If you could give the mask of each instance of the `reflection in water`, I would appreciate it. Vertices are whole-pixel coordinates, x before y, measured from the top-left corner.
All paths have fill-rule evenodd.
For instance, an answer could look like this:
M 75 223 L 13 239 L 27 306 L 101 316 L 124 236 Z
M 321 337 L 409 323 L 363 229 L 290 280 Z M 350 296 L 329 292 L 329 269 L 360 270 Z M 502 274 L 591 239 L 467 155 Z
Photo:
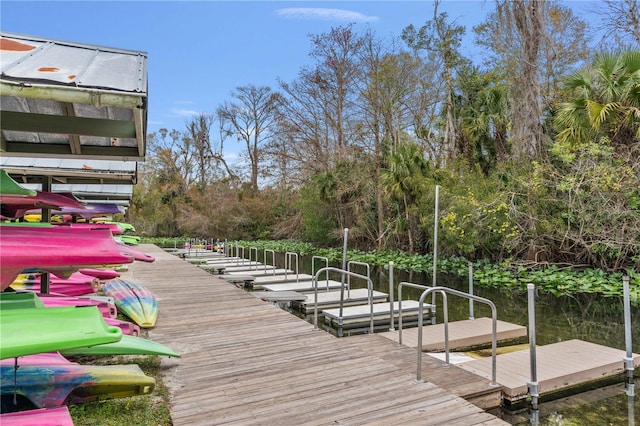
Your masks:
M 536 297 L 536 338 L 538 346 L 573 339 L 578 339 L 625 350 L 624 319 L 622 297 L 608 297 L 592 294 L 581 294 L 559 297 L 550 294 L 538 293 Z M 635 382 L 604 387 L 569 397 L 542 403 L 538 413 L 513 413 L 491 412 L 513 425 L 568 426 L 597 425 L 635 425 L 635 419 L 640 419 L 640 403 L 634 389 L 640 384 L 637 378 Z M 498 311 L 498 319 L 527 327 L 527 290 L 517 291 L 475 287 L 474 294 L 494 301 Z M 449 321 L 468 319 L 470 312 L 468 300 L 451 296 L 448 300 Z M 394 281 L 396 286 L 403 281 L 430 286 L 432 282 L 431 274 L 395 270 Z M 468 278 L 448 276 L 438 276 L 437 285 L 468 292 Z M 383 268 L 372 268 L 371 277 L 376 291 L 388 292 L 389 272 Z M 640 309 L 632 306 L 632 348 L 634 353 L 640 353 Z M 474 318 L 491 317 L 490 308 L 483 304 L 474 304 Z M 300 272 L 311 274 L 311 258 L 301 257 Z M 402 298 L 418 300 L 422 291 L 415 289 L 407 288 Z M 438 297 L 438 322 L 442 322 L 442 301 Z M 352 281 L 351 288 L 365 288 L 367 284 Z M 276 256 L 276 265 L 283 267 L 285 261 Z M 357 274 L 363 271 L 354 270 Z

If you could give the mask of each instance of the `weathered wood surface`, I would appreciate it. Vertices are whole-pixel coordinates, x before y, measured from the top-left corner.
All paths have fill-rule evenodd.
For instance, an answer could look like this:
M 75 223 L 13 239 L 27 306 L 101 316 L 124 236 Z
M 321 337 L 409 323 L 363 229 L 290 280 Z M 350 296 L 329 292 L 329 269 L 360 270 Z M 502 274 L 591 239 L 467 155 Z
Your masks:
M 470 320 L 455 321 L 448 323 L 449 350 L 491 344 L 492 340 L 492 319 L 484 317 Z M 422 346 L 422 351 L 444 351 L 444 323 L 440 323 L 433 325 L 423 325 Z M 497 320 L 497 341 L 511 341 L 527 336 L 527 328 L 519 325 Z M 409 347 L 418 348 L 418 327 L 411 328 L 402 330 L 402 344 Z M 400 336 L 399 330 L 381 333 L 381 335 L 398 343 Z
M 423 425 L 503 425 L 507 424 L 465 400 L 429 382 L 416 382 L 415 377 L 415 350 L 400 346 L 380 336 L 368 335 L 339 339 L 326 332 L 315 330 L 311 324 L 251 295 L 229 283 L 149 244 L 137 247 L 157 258 L 154 263 L 135 262 L 125 275 L 147 287 L 157 296 L 160 314 L 155 328 L 150 330 L 149 337 L 174 349 L 183 355 L 178 359 L 162 359 L 163 381 L 169 390 L 172 418 L 174 426 L 231 424 L 246 425 L 333 425 L 337 424 L 362 425 L 418 424 Z M 439 360 L 425 360 L 423 377 L 438 376 L 442 382 L 453 381 L 457 393 L 480 393 L 488 381 L 461 370 L 456 374 Z
M 541 395 L 608 377 L 623 374 L 625 351 L 576 339 L 536 347 L 536 366 L 539 391 Z M 502 354 L 497 356 L 497 376 L 496 381 L 502 385 L 505 398 L 511 401 L 515 401 L 527 397 L 527 381 L 531 381 L 530 364 L 530 354 L 528 350 Z M 484 377 L 490 377 L 491 372 L 490 359 L 478 359 L 458 365 L 463 369 Z M 634 353 L 633 358 L 635 367 L 640 366 L 640 355 Z

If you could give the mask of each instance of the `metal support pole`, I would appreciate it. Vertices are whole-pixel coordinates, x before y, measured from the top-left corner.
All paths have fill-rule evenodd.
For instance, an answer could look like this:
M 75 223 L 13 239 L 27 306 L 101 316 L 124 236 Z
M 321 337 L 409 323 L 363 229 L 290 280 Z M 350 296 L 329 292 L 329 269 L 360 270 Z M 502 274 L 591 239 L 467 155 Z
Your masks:
M 345 275 L 344 271 L 346 271 L 347 263 L 347 258 L 348 236 L 348 228 L 344 228 L 343 254 L 342 261 L 342 268 L 341 268 L 343 272 L 341 276 L 341 293 L 340 295 L 341 301 L 344 300 L 344 291 Z M 339 309 L 339 318 L 342 319 L 343 315 L 343 305 L 341 302 Z
M 40 278 L 40 292 L 44 294 L 50 293 L 50 272 L 42 272 Z M 52 188 L 52 176 L 42 176 L 42 192 L 51 192 Z M 51 208 L 43 208 L 41 214 L 41 222 L 47 223 L 51 222 Z
M 536 351 L 536 336 L 535 303 L 535 288 L 534 284 L 527 284 L 528 298 L 529 337 L 530 355 L 530 363 L 531 381 L 527 382 L 528 390 L 531 397 L 532 419 L 532 424 L 535 419 L 535 424 L 537 424 L 538 418 L 538 409 L 539 387 L 537 380 Z
M 473 266 L 472 262 L 468 262 L 469 280 L 469 294 L 472 295 L 474 294 L 473 285 Z M 469 318 L 467 319 L 473 320 L 474 318 L 474 302 L 472 298 L 470 298 L 469 301 Z
M 394 265 L 393 261 L 389 261 L 389 292 L 390 314 L 390 326 L 389 331 L 395 331 L 394 325 L 395 327 L 394 320 Z
M 437 283 L 437 258 L 438 238 L 439 216 L 439 187 L 440 186 L 436 185 L 435 190 L 435 202 L 434 225 L 434 239 L 433 262 L 433 272 L 432 287 L 436 287 Z M 432 305 L 435 306 L 436 304 L 436 295 L 435 291 L 432 295 Z M 433 315 L 431 320 L 432 324 L 436 324 L 436 315 Z
M 622 278 L 623 282 L 623 293 L 624 315 L 626 357 L 624 359 L 624 366 L 630 383 L 633 383 L 634 365 L 632 347 L 631 317 L 630 295 L 629 282 L 629 276 L 625 274 Z

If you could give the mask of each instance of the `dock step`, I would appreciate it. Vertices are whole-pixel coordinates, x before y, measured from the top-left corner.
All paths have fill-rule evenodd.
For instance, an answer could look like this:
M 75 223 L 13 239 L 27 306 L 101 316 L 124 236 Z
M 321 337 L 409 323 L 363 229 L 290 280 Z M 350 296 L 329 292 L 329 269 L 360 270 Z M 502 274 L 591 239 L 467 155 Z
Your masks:
M 327 309 L 322 311 L 326 323 L 330 323 L 332 326 L 342 328 L 359 328 L 367 325 L 370 321 L 370 315 L 371 309 L 369 304 L 349 307 L 344 308 L 342 317 L 339 316 L 339 308 Z M 374 324 L 379 325 L 390 324 L 390 320 L 391 316 L 389 303 L 374 303 L 373 310 Z M 419 302 L 414 300 L 402 300 L 403 318 L 403 323 L 416 322 L 419 310 Z M 435 305 L 427 304 L 423 304 L 423 309 L 424 319 L 430 319 L 432 310 Z M 398 302 L 394 302 L 393 307 L 394 315 L 394 319 L 397 320 L 399 316 L 399 306 Z
M 318 292 L 318 311 L 339 307 L 341 294 L 341 290 L 335 291 L 327 291 L 323 290 Z M 349 291 L 345 290 L 343 306 L 351 306 L 364 304 L 368 303 L 368 289 L 362 288 L 360 289 L 352 289 Z M 314 312 L 315 304 L 315 300 L 314 293 L 306 293 L 305 299 L 298 301 L 292 301 L 291 308 L 304 313 L 310 313 Z M 387 301 L 389 294 L 373 290 L 372 296 L 374 303 L 379 303 Z
M 626 355 L 625 351 L 576 339 L 536 347 L 537 379 L 541 398 L 556 393 L 574 388 L 577 393 L 582 385 L 613 378 L 624 374 L 624 366 L 623 359 Z M 528 395 L 527 382 L 531 380 L 530 375 L 530 350 L 524 350 L 498 355 L 496 361 L 498 367 L 496 380 L 503 388 L 503 397 L 507 406 L 525 401 Z M 482 377 L 491 378 L 492 358 L 488 357 L 459 364 L 458 367 Z M 640 355 L 633 354 L 633 361 L 636 369 L 640 365 Z
M 250 271 L 250 272 L 253 277 L 274 276 L 284 275 L 286 274 L 291 275 L 295 274 L 293 270 L 281 268 L 264 270 L 264 267 L 259 267 Z M 247 275 L 247 272 L 229 271 L 228 270 L 227 274 L 232 275 Z
M 483 347 L 492 343 L 492 318 L 483 317 L 475 319 L 448 322 L 449 350 L 458 350 Z M 422 346 L 422 351 L 444 351 L 444 322 L 423 327 Z M 527 328 L 519 325 L 497 320 L 497 342 L 512 342 L 527 336 Z M 408 347 L 417 348 L 418 342 L 418 328 L 410 328 L 402 331 L 402 344 Z M 399 330 L 380 333 L 381 335 L 399 343 Z
M 304 281 L 299 281 L 285 282 L 270 284 L 258 284 L 257 279 L 253 283 L 253 289 L 262 289 L 270 291 L 279 291 L 286 290 L 302 292 L 310 292 L 315 290 L 315 282 L 310 280 Z M 331 280 L 318 281 L 318 288 L 319 292 L 328 289 L 339 289 L 342 285 L 340 282 Z

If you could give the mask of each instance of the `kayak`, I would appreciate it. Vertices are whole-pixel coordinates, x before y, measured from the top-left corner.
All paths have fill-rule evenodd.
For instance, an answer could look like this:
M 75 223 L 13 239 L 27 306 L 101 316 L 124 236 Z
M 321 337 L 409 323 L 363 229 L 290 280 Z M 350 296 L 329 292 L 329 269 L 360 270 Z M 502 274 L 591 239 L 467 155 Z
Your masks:
M 115 224 L 102 224 L 82 222 L 81 223 L 75 222 L 51 222 L 51 224 L 55 226 L 66 227 L 80 228 L 91 229 L 106 229 L 110 230 L 113 235 L 119 235 L 123 233 L 122 229 L 119 225 Z
M 62 207 L 58 209 L 53 209 L 51 214 L 62 215 L 69 214 L 74 216 L 78 216 L 88 220 L 97 215 L 101 215 L 124 214 L 124 208 L 114 203 L 86 203 L 85 208 L 69 207 Z
M 84 209 L 84 204 L 71 193 L 56 193 L 36 190 L 36 195 L 32 196 L 24 196 L 5 194 L 0 194 L 0 202 L 2 206 L 1 212 L 3 217 L 10 218 L 18 218 L 23 217 L 27 212 L 36 208 L 39 209 L 45 208 L 50 209 L 65 208 Z
M 67 296 L 62 296 L 47 294 L 38 294 L 39 299 L 44 303 L 45 307 L 76 306 L 78 307 L 83 306 L 97 306 L 99 310 L 104 318 L 117 318 L 117 309 L 116 305 L 105 300 L 99 300 L 88 298 L 90 297 L 83 298 Z
M 123 235 L 118 235 L 118 237 L 124 244 L 131 245 L 138 245 L 141 239 L 139 236 L 132 235 L 126 234 L 121 234 Z
M 83 268 L 78 271 L 80 273 L 98 278 L 100 280 L 105 280 L 117 278 L 121 275 L 117 271 L 110 269 L 99 269 Z
M 121 398 L 149 394 L 155 389 L 155 379 L 144 374 L 138 365 L 133 364 L 121 365 L 83 365 L 69 361 L 57 352 L 20 357 L 15 360 L 5 360 L 0 362 L 0 390 L 3 395 L 21 394 L 38 408 L 49 408 L 108 399 Z
M 6 289 L 16 278 L 22 272 L 49 272 L 61 278 L 67 278 L 74 272 L 83 267 L 96 267 L 133 262 L 133 257 L 122 254 L 112 236 L 110 231 L 103 229 L 90 230 L 84 229 L 53 227 L 3 226 L 1 230 L 0 249 L 2 256 L 2 263 L 0 267 L 0 290 Z
M 155 326 L 158 314 L 158 307 L 156 297 L 145 286 L 131 281 L 120 278 L 106 281 L 105 282 L 102 289 L 103 294 L 114 298 L 116 306 L 120 312 L 128 317 L 142 328 L 150 328 Z
M 32 426 L 36 425 L 57 426 L 74 426 L 73 420 L 66 405 L 61 407 L 34 409 L 0 414 L 0 424 L 3 426 Z
M 0 309 L 0 328 L 3 332 L 0 336 L 0 359 L 12 358 L 20 356 L 115 342 L 122 338 L 121 328 L 108 326 L 96 306 L 78 307 L 25 308 L 11 309 Z
M 104 321 L 110 326 L 114 326 L 119 327 L 122 331 L 123 337 L 126 335 L 140 337 L 140 328 L 138 325 L 131 322 L 130 321 L 120 320 L 116 318 L 104 318 Z
M 26 197 L 31 197 L 36 195 L 36 191 L 22 187 L 21 185 L 8 175 L 4 169 L 0 169 L 0 194 L 6 195 L 10 195 Z
M 91 347 L 77 348 L 60 351 L 64 356 L 86 356 L 109 355 L 156 355 L 174 357 L 180 357 L 180 355 L 167 346 L 161 344 L 145 338 L 127 335 L 123 335 L 121 340 L 118 342 L 93 346 Z
M 115 240 L 117 246 L 122 254 L 130 256 L 135 260 L 147 262 L 151 263 L 155 261 L 154 257 L 143 252 L 139 250 L 133 248 L 123 243 L 119 242 L 117 236 Z
M 79 272 L 74 272 L 67 278 L 61 278 L 51 275 L 50 278 L 49 288 L 50 294 L 54 294 L 68 296 L 80 296 L 92 294 L 100 289 L 101 284 L 99 279 L 93 276 L 83 274 Z M 34 274 L 19 274 L 16 278 L 9 286 L 17 291 L 29 291 L 39 293 L 41 289 L 41 276 L 38 272 Z

